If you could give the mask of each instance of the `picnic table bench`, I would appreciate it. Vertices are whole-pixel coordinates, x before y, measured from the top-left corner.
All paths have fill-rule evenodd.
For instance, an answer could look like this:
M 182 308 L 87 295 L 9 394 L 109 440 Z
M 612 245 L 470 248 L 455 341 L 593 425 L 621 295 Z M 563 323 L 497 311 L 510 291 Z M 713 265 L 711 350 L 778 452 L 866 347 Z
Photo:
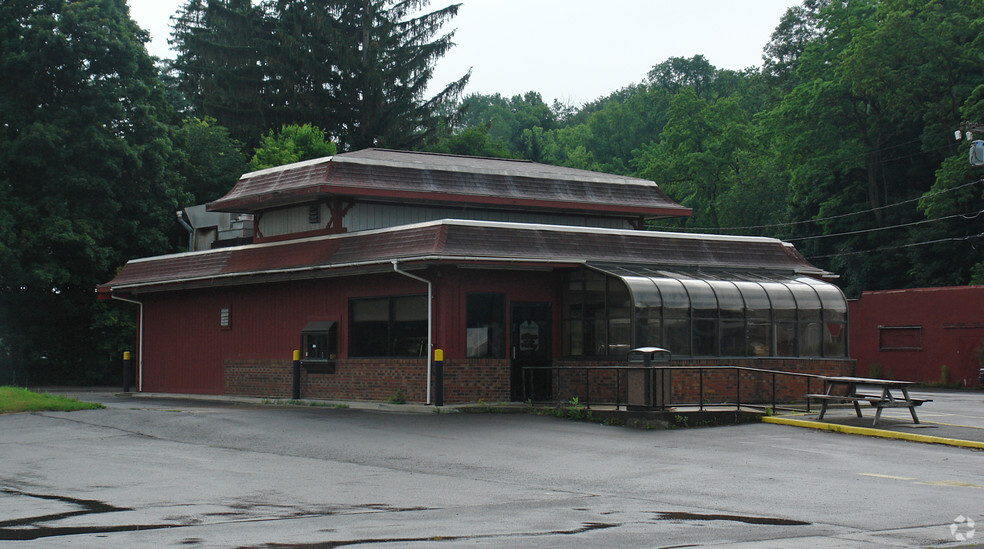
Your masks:
M 808 394 L 806 398 L 821 401 L 821 410 L 818 419 L 823 419 L 829 402 L 852 402 L 858 417 L 862 417 L 860 402 L 866 402 L 876 409 L 876 413 L 872 425 L 877 425 L 883 408 L 908 408 L 915 424 L 920 423 L 914 408 L 926 402 L 931 402 L 931 399 L 912 398 L 908 392 L 908 387 L 915 382 L 840 376 L 827 376 L 820 378 L 825 382 L 826 389 L 823 394 Z M 837 386 L 846 388 L 843 395 L 834 393 Z

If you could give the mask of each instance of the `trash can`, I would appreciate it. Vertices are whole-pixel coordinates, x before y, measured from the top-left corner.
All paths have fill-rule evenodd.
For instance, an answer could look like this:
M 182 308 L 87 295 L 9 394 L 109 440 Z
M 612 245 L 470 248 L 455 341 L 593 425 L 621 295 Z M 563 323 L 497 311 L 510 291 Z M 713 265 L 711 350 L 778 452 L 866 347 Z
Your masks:
M 655 347 L 641 347 L 628 352 L 627 359 L 628 368 L 626 381 L 627 389 L 627 405 L 629 409 L 641 409 L 662 408 L 669 404 L 671 393 L 670 372 L 667 367 L 672 354 L 667 350 Z

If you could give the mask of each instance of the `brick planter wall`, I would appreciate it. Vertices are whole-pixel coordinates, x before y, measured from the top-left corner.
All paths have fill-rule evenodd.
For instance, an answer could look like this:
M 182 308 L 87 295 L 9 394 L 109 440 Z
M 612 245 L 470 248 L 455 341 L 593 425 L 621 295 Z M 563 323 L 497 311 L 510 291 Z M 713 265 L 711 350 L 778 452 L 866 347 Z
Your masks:
M 292 364 L 290 360 L 267 359 L 226 359 L 224 363 L 223 382 L 224 394 L 242 396 L 281 398 L 290 398 L 292 389 Z
M 675 405 L 696 404 L 702 402 L 717 403 L 721 402 L 768 403 L 773 399 L 773 375 L 769 373 L 721 369 L 698 371 L 681 369 L 670 372 L 672 391 L 671 403 Z M 580 401 L 600 402 L 615 402 L 618 387 L 617 402 L 628 402 L 627 371 L 603 370 L 586 371 L 584 367 L 611 366 L 625 366 L 625 361 L 557 361 L 556 365 L 561 367 L 553 373 L 554 400 L 567 401 L 576 396 Z M 855 362 L 851 360 L 806 359 L 802 360 L 763 359 L 713 360 L 684 360 L 672 360 L 669 366 L 736 366 L 785 372 L 824 375 L 854 375 Z M 806 393 L 823 391 L 822 383 L 814 378 L 776 374 L 775 379 L 775 397 L 778 402 L 802 401 Z
M 510 400 L 510 380 L 511 364 L 509 359 L 457 359 L 444 361 L 444 404 L 474 403 L 483 400 L 489 402 L 506 402 Z
M 313 373 L 301 368 L 301 398 L 386 402 L 401 391 L 407 403 L 425 403 L 427 370 L 425 359 L 343 359 L 336 361 L 335 374 Z M 704 370 L 702 377 L 697 371 L 677 370 L 671 372 L 672 403 L 679 405 L 700 403 L 702 394 L 704 402 L 729 402 L 764 403 L 772 400 L 772 375 L 767 373 L 723 370 Z M 472 403 L 480 401 L 501 402 L 510 400 L 510 361 L 506 359 L 453 359 L 444 362 L 444 404 Z M 628 392 L 626 371 L 606 370 L 585 371 L 584 367 L 609 366 L 625 366 L 624 361 L 559 361 L 554 362 L 559 368 L 552 373 L 552 392 L 555 400 L 567 401 L 574 397 L 596 403 L 617 401 L 624 404 L 627 400 Z M 224 393 L 232 395 L 290 399 L 292 387 L 292 362 L 280 359 L 229 359 L 224 362 Z M 855 362 L 851 360 L 821 360 L 744 359 L 724 361 L 710 360 L 673 360 L 670 366 L 734 366 L 824 375 L 854 375 Z M 822 391 L 821 382 L 800 377 L 777 375 L 775 381 L 777 402 L 801 401 L 806 393 Z
M 407 403 L 426 403 L 426 387 L 427 371 L 425 359 L 342 359 L 335 362 L 335 372 L 330 374 L 309 372 L 301 367 L 301 397 L 316 399 L 370 401 L 386 402 L 401 391 Z M 510 400 L 510 361 L 505 359 L 459 359 L 444 362 L 444 397 L 446 405 L 479 401 L 500 402 Z M 280 398 L 291 398 L 292 382 L 292 361 L 279 359 L 229 359 L 224 362 L 224 393 L 229 395 Z

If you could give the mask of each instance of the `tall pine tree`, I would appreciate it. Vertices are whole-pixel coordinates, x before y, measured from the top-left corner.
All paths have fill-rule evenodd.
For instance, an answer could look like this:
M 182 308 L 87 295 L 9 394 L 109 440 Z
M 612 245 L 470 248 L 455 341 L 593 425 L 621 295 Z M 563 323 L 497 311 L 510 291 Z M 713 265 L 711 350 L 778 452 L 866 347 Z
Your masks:
M 411 148 L 430 136 L 444 121 L 439 114 L 461 93 L 469 75 L 449 84 L 431 98 L 424 96 L 436 62 L 453 46 L 452 32 L 440 34 L 441 27 L 457 14 L 459 4 L 424 13 L 428 0 L 270 0 L 255 7 L 247 0 L 190 0 L 175 20 L 173 43 L 179 54 L 175 64 L 183 89 L 201 115 L 213 116 L 236 137 L 251 146 L 264 134 L 285 124 L 311 124 L 323 128 L 344 150 L 376 146 Z

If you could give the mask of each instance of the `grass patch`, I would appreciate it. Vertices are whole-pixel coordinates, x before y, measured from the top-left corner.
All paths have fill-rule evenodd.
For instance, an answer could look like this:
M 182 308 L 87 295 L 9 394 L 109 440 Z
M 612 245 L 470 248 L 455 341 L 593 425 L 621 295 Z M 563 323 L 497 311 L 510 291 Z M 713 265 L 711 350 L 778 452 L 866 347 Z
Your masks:
M 45 393 L 37 393 L 22 388 L 6 386 L 1 386 L 0 391 L 0 413 L 30 412 L 37 411 L 72 411 L 104 408 L 103 404 L 85 402 L 62 396 Z

